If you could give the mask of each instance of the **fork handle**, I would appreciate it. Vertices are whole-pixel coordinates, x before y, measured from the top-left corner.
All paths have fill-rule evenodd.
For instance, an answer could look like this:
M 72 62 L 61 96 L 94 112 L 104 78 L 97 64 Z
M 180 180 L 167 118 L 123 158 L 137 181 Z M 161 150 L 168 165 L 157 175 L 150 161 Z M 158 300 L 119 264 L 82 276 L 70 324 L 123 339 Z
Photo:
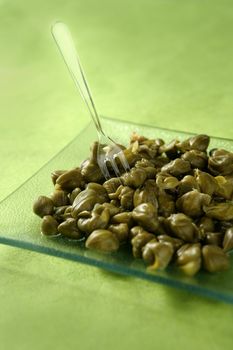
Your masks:
M 56 22 L 51 28 L 52 35 L 59 49 L 62 56 L 73 79 L 76 86 L 77 86 L 80 93 L 87 107 L 95 125 L 97 129 L 97 131 L 103 134 L 103 132 L 100 121 L 93 99 L 83 70 L 73 41 L 72 37 L 68 28 L 64 23 L 60 22 Z

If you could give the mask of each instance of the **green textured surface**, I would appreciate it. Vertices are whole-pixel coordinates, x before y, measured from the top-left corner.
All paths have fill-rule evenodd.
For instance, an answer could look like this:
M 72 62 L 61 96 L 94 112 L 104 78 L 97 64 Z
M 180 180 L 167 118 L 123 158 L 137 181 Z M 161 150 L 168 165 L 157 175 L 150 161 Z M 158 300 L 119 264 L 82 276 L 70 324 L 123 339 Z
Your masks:
M 186 1 L 158 0 L 118 1 L 96 0 L 74 1 L 9 1 L 0 1 L 0 150 L 1 172 L 0 197 L 4 198 L 72 139 L 87 123 L 87 115 L 49 33 L 49 26 L 54 19 L 61 19 L 69 25 L 78 45 L 80 55 L 99 109 L 103 114 L 125 119 L 194 132 L 205 132 L 217 136 L 233 138 L 232 116 L 233 104 L 233 67 L 232 63 L 233 5 L 232 0 Z M 154 348 L 169 349 L 174 348 L 231 349 L 233 310 L 231 306 L 158 285 L 136 279 L 117 276 L 91 267 L 9 247 L 0 246 L 0 340 L 2 349 L 40 349 L 48 347 L 82 349 Z

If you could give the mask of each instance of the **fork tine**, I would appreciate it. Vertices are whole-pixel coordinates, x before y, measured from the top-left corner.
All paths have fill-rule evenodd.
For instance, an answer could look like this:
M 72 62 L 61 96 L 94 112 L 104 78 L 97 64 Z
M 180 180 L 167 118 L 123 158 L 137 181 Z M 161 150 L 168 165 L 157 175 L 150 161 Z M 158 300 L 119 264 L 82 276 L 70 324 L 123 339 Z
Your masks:
M 120 161 L 125 171 L 125 172 L 130 171 L 130 167 L 126 158 L 123 152 L 124 151 L 120 151 L 120 152 L 116 154 L 115 158 L 117 157 Z
M 108 158 L 107 160 L 103 157 L 99 158 L 101 159 L 97 159 L 98 164 L 100 169 L 106 180 L 107 180 L 111 178 L 111 176 L 109 172 L 108 168 L 106 164 L 106 161 L 108 161 Z
M 117 177 L 120 177 L 121 175 L 120 171 L 115 160 L 116 157 L 117 159 L 117 154 L 115 154 L 111 160 L 111 165 Z

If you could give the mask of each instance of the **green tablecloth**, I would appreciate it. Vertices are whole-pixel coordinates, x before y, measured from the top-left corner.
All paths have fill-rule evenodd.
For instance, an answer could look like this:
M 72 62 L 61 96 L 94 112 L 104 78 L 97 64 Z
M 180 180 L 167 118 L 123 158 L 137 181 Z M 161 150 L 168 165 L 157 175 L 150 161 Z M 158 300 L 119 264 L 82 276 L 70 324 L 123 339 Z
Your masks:
M 88 123 L 88 116 L 53 42 L 49 30 L 53 20 L 61 19 L 69 25 L 75 38 L 98 108 L 102 114 L 128 120 L 195 132 L 203 132 L 218 136 L 233 138 L 233 67 L 232 62 L 233 2 L 225 0 L 130 0 L 30 1 L 0 0 L 0 161 L 1 167 L 0 200 L 10 193 L 56 153 Z M 117 276 L 92 267 L 10 247 L 0 245 L 0 347 L 5 350 L 46 349 L 50 347 L 58 349 L 157 349 L 232 349 L 232 338 L 233 310 L 231 306 L 167 287 L 132 278 Z

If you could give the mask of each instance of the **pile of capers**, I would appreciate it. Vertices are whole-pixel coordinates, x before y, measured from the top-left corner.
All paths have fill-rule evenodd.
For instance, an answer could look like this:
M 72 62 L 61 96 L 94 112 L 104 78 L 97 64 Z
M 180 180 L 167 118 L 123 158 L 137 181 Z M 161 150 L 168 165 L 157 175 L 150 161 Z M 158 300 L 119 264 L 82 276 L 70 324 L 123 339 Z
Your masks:
M 54 186 L 54 192 L 49 196 L 41 196 L 34 202 L 33 211 L 42 218 L 41 231 L 44 235 L 51 236 L 61 235 L 72 240 L 85 240 L 85 248 L 107 252 L 115 252 L 124 245 L 130 245 L 135 258 L 143 259 L 149 270 L 165 269 L 172 262 L 187 275 L 193 276 L 202 268 L 210 272 L 215 272 L 229 269 L 229 252 L 233 247 L 233 153 L 223 149 L 211 149 L 208 153 L 210 138 L 206 135 L 197 135 L 182 141 L 175 139 L 168 143 L 159 138 L 151 139 L 133 133 L 128 148 L 120 145 L 130 166 L 130 171 L 123 173 L 121 177 L 113 177 L 106 181 L 99 168 L 97 162 L 98 142 L 92 145 L 90 158 L 84 161 L 81 166 L 70 170 L 55 170 L 51 175 Z

